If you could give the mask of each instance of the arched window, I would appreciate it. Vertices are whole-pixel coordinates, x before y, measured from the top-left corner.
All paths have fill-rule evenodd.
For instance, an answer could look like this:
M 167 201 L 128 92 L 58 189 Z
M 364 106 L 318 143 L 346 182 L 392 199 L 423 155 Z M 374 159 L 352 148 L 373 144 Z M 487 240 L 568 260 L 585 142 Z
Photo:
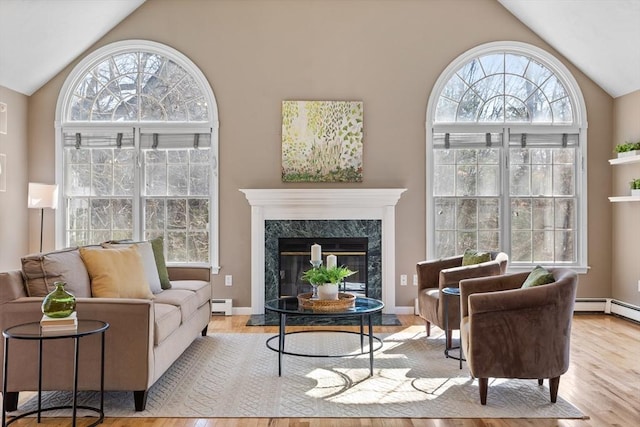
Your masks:
M 511 268 L 529 268 L 536 264 L 569 266 L 579 269 L 586 266 L 586 122 L 584 102 L 577 84 L 567 69 L 555 58 L 538 48 L 516 42 L 496 42 L 477 47 L 460 56 L 440 76 L 430 97 L 427 109 L 427 255 L 434 258 L 459 254 L 467 248 L 505 251 L 510 254 Z
M 114 43 L 95 51 L 78 64 L 68 77 L 61 91 L 56 112 L 56 150 L 57 180 L 62 190 L 63 208 L 57 218 L 57 241 L 66 246 L 94 244 L 109 240 L 130 239 L 139 240 L 164 236 L 167 263 L 210 264 L 218 271 L 218 184 L 217 167 L 218 145 L 218 118 L 215 97 L 204 75 L 188 58 L 170 47 L 153 42 L 133 40 Z

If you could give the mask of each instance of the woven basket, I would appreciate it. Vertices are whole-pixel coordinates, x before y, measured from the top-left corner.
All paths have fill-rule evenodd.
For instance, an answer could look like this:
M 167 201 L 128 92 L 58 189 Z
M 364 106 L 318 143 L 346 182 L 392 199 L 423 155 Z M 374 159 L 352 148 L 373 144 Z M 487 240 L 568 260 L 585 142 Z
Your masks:
M 355 295 L 347 293 L 338 293 L 338 300 L 331 300 L 311 299 L 312 293 L 304 293 L 298 295 L 299 306 L 306 309 L 311 309 L 314 311 L 331 312 L 344 311 L 355 306 L 355 302 L 356 298 Z

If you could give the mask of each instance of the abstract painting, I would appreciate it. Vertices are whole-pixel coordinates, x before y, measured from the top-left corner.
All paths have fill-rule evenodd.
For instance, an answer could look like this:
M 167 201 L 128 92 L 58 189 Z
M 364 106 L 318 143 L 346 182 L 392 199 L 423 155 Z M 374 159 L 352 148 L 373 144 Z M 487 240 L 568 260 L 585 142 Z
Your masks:
M 359 101 L 282 101 L 282 182 L 362 182 L 363 130 L 363 103 Z

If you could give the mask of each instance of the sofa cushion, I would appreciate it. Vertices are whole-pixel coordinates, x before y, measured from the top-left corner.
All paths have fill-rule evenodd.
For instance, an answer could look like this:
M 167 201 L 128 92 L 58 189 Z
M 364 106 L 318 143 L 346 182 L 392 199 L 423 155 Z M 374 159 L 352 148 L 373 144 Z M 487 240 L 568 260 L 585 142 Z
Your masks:
M 64 289 L 77 297 L 91 297 L 90 279 L 86 268 L 80 256 L 79 249 L 75 247 L 47 253 L 26 256 L 21 259 L 22 265 L 22 272 L 24 276 L 28 295 L 31 297 L 44 297 L 54 289 L 54 282 L 59 281 L 63 281 L 67 283 Z
M 491 253 L 487 252 L 483 252 L 471 249 L 466 249 L 463 255 L 462 264 L 464 266 L 478 264 L 485 262 L 491 261 Z
M 126 247 L 105 249 L 101 247 L 80 247 L 80 253 L 91 279 L 91 291 L 93 297 L 130 298 L 140 298 L 149 299 L 153 298 L 145 274 L 141 256 L 136 246 L 128 246 Z
M 155 303 L 171 305 L 176 307 L 180 310 L 181 316 L 181 322 L 187 321 L 197 310 L 202 304 L 199 302 L 197 293 L 193 291 L 184 289 L 174 289 L 172 288 L 157 295 L 154 301 Z
M 522 288 L 526 288 L 538 286 L 553 283 L 555 280 L 554 275 L 542 266 L 536 266 L 528 276 L 522 285 Z
M 155 319 L 154 330 L 155 328 L 154 337 L 154 345 L 156 346 L 160 343 L 180 327 L 182 316 L 179 307 L 169 304 L 164 304 L 154 301 L 154 311 Z
M 198 303 L 198 307 L 208 302 L 212 298 L 211 291 L 211 287 L 209 282 L 200 280 L 178 280 L 176 281 L 172 281 L 172 289 L 180 289 L 189 290 L 195 292 L 197 299 Z
M 137 242 L 115 241 L 111 241 L 101 244 L 106 249 L 111 248 L 124 247 L 134 245 L 137 247 L 142 259 L 145 275 L 149 284 L 150 289 L 153 294 L 161 293 L 163 289 L 162 289 L 154 254 L 151 242 Z

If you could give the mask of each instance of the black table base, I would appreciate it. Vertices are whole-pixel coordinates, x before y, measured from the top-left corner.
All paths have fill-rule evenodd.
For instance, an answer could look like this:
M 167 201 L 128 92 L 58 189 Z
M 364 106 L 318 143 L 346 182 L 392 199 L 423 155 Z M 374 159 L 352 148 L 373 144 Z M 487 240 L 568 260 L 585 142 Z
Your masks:
M 302 354 L 285 351 L 285 345 L 286 335 L 301 333 L 322 332 L 318 329 L 286 333 L 286 329 L 288 316 L 295 318 L 299 316 L 311 316 L 315 318 L 354 318 L 358 320 L 360 328 L 359 334 L 360 338 L 361 354 L 365 354 L 364 349 L 364 339 L 368 337 L 370 377 L 373 375 L 374 352 L 382 347 L 382 340 L 374 336 L 373 331 L 372 315 L 380 313 L 384 306 L 383 302 L 375 299 L 364 297 L 356 297 L 354 306 L 339 312 L 324 311 L 315 311 L 300 306 L 297 297 L 286 297 L 265 302 L 265 309 L 279 314 L 279 334 L 270 338 L 266 342 L 267 347 L 278 353 L 278 375 L 282 376 L 282 359 L 285 354 L 294 356 L 317 357 L 344 357 L 348 355 L 324 355 Z M 350 331 L 333 330 L 329 332 L 348 333 L 357 333 Z M 270 343 L 278 337 L 278 347 L 276 348 Z M 365 319 L 368 327 L 368 333 L 364 334 L 364 327 Z M 374 347 L 374 340 L 378 345 Z
M 3 399 L 6 399 L 8 383 L 7 379 L 9 363 L 9 344 L 11 339 L 28 340 L 38 340 L 38 376 L 37 409 L 8 418 L 6 412 L 6 405 L 3 405 L 2 414 L 2 427 L 6 427 L 16 421 L 30 415 L 37 414 L 37 422 L 41 423 L 41 412 L 66 409 L 72 409 L 72 427 L 76 426 L 78 408 L 95 412 L 98 416 L 94 422 L 87 427 L 93 427 L 103 422 L 104 418 L 104 372 L 105 350 L 105 331 L 109 328 L 109 324 L 101 321 L 85 320 L 79 320 L 77 330 L 72 332 L 61 332 L 51 335 L 42 334 L 39 321 L 16 326 L 3 330 L 4 342 L 3 385 Z M 66 405 L 42 408 L 42 376 L 43 342 L 47 340 L 59 340 L 61 339 L 72 339 L 74 343 L 74 369 L 73 400 L 72 405 Z M 101 334 L 100 385 L 100 408 L 77 405 L 78 381 L 78 367 L 80 348 L 79 344 L 80 338 L 95 334 Z

